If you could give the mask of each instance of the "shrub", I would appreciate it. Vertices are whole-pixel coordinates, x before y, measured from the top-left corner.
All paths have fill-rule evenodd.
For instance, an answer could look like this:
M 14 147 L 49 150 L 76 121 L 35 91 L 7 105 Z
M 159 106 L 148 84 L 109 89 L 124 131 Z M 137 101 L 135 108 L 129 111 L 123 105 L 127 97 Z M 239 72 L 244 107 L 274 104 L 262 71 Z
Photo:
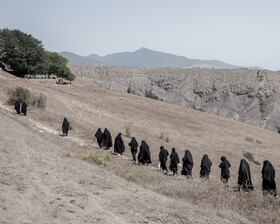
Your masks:
M 245 140 L 249 142 L 253 142 L 255 140 L 251 137 L 246 136 L 245 139 Z
M 105 166 L 105 167 L 107 166 L 109 161 L 110 161 L 110 156 L 111 155 L 107 154 L 106 155 L 102 157 L 103 156 L 99 156 L 93 153 L 85 153 L 82 157 L 82 159 L 87 161 L 92 162 L 96 164 Z
M 164 133 L 162 132 L 159 138 L 163 140 L 164 138 Z
M 167 142 L 169 142 L 169 137 L 166 137 L 165 142 L 169 143 Z
M 127 173 L 125 177 L 128 181 L 132 181 L 134 178 L 134 174 L 132 173 Z
M 129 125 L 125 127 L 125 136 L 130 137 L 131 137 L 131 131 L 130 130 L 131 124 L 127 124 Z
M 15 101 L 20 101 L 18 102 L 22 103 L 25 101 L 28 105 L 30 102 L 31 96 L 31 92 L 27 89 L 21 87 L 17 87 L 17 88 L 13 90 L 9 90 L 8 95 L 9 96 L 8 103 L 14 105 L 15 103 Z
M 46 95 L 45 97 L 42 93 L 38 96 L 34 95 L 33 96 L 29 90 L 21 87 L 17 87 L 16 89 L 8 91 L 8 97 L 9 95 L 8 102 L 9 104 L 14 105 L 17 100 L 21 103 L 23 103 L 24 101 L 28 104 L 27 105 L 37 106 L 39 108 L 45 109 L 46 105 Z
M 260 162 L 255 160 L 253 154 L 249 152 L 245 152 L 244 154 L 243 152 L 243 156 L 249 160 L 250 161 L 256 164 L 256 165 L 260 165 Z
M 261 144 L 262 144 L 262 141 L 258 140 L 256 140 L 256 143 Z
M 159 97 L 155 95 L 152 91 L 153 90 L 148 90 L 150 91 L 145 90 L 145 97 L 154 99 L 159 100 Z

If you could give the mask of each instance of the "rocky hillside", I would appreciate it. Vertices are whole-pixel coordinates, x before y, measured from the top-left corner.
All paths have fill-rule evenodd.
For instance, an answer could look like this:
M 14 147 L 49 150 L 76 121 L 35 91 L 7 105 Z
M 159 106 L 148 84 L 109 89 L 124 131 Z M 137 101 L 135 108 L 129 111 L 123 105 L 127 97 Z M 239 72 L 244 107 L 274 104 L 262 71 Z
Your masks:
M 275 72 L 264 70 L 234 69 L 210 69 L 205 68 L 169 69 L 164 68 L 158 69 L 123 68 L 68 64 L 70 68 L 77 78 L 75 82 L 85 83 L 126 92 L 130 88 L 136 94 L 145 95 L 145 91 L 151 91 L 157 96 L 164 101 L 232 119 L 271 130 L 277 130 L 280 125 L 280 121 L 278 117 L 280 110 L 280 72 Z

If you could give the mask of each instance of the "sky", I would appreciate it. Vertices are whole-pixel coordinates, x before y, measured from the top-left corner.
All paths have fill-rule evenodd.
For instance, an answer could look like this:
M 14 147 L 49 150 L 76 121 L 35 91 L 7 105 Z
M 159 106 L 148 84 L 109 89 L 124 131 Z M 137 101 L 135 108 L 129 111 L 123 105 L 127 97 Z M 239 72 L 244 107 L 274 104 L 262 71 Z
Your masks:
M 11 0 L 0 0 L 0 28 L 18 29 L 33 36 L 42 41 L 46 50 L 58 52 L 69 51 L 83 56 L 87 56 L 94 53 L 100 56 L 120 52 L 131 52 L 143 47 L 158 51 L 164 52 L 195 59 L 218 60 L 231 64 L 242 66 L 259 66 L 266 69 L 275 70 L 280 70 L 280 0 L 274 0 L 148 0 Z

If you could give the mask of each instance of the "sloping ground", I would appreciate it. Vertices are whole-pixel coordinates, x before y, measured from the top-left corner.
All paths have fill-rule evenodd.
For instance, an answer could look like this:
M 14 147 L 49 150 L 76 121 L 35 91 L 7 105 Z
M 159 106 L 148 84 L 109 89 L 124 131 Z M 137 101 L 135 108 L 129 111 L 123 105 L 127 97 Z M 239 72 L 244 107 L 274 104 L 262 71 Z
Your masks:
M 277 116 L 280 112 L 280 72 L 276 72 L 264 70 L 234 69 L 207 69 L 189 68 L 183 69 L 177 68 L 169 69 L 165 68 L 153 69 L 127 68 L 122 68 L 95 66 L 69 64 L 69 68 L 75 74 L 77 78 L 74 82 L 97 85 L 102 87 L 126 92 L 129 88 L 137 94 L 145 95 L 145 90 L 149 91 L 152 90 L 154 94 L 164 101 L 175 104 L 236 120 L 271 130 L 277 130 L 280 125 L 280 121 Z
M 95 223 L 139 223 L 143 222 L 156 223 L 246 223 L 250 220 L 255 223 L 279 223 L 280 202 L 277 198 L 263 197 L 261 190 L 261 167 L 249 161 L 255 191 L 251 193 L 237 193 L 236 188 L 238 167 L 245 151 L 252 153 L 257 161 L 270 160 L 276 169 L 276 180 L 279 180 L 279 161 L 280 157 L 278 149 L 280 141 L 277 133 L 250 126 L 245 124 L 174 105 L 137 96 L 90 86 L 76 84 L 64 86 L 48 83 L 44 84 L 16 78 L 0 71 L 0 108 L 1 164 L 2 168 L 0 174 L 1 184 L 0 216 L 3 223 L 39 223 L 80 223 L 84 222 Z M 124 155 L 120 157 L 112 155 L 107 167 L 98 167 L 81 159 L 84 154 L 90 152 L 100 156 L 111 152 L 96 148 L 94 133 L 98 127 L 110 129 L 113 139 L 120 131 L 124 134 L 129 127 L 132 136 L 136 137 L 138 141 L 146 140 L 150 147 L 153 163 L 148 167 L 134 165 L 130 160 L 131 155 L 127 146 Z M 187 147 L 192 153 L 194 159 L 193 180 L 187 180 L 183 176 L 175 177 L 164 175 L 156 169 L 159 148 L 162 144 L 169 150 L 175 147 L 181 159 Z M 13 110 L 13 106 L 6 105 L 7 91 L 17 86 L 28 88 L 35 94 L 44 93 L 47 97 L 47 106 L 45 110 L 29 107 L 27 117 L 17 116 Z M 222 155 L 226 156 L 231 162 L 231 178 L 228 186 L 223 185 L 219 179 L 220 173 L 218 166 Z M 199 178 L 199 167 L 201 158 L 206 152 L 213 163 L 210 181 L 204 181 Z M 59 137 L 63 117 L 67 117 L 73 127 L 68 138 Z M 131 182 L 126 181 L 128 174 L 132 174 Z M 125 146 L 131 138 L 124 137 Z M 250 137 L 253 141 L 245 141 Z M 15 210 L 19 215 L 15 216 Z

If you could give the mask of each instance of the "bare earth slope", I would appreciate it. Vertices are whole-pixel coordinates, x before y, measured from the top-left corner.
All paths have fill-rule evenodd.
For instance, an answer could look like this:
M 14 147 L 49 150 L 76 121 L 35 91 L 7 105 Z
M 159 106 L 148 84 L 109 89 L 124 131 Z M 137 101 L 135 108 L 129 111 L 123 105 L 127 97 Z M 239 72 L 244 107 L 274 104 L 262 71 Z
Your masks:
M 280 204 L 278 198 L 263 197 L 261 190 L 261 167 L 249 161 L 255 191 L 251 193 L 242 193 L 236 192 L 237 175 L 239 163 L 245 151 L 252 153 L 259 162 L 269 158 L 276 170 L 276 181 L 279 180 L 279 163 L 280 157 L 278 148 L 280 143 L 279 134 L 234 121 L 167 103 L 129 94 L 103 89 L 98 87 L 75 84 L 64 86 L 18 79 L 0 70 L 0 159 L 1 163 L 0 180 L 0 223 L 7 223 L 209 223 L 279 223 Z M 131 156 L 127 144 L 131 138 L 124 137 L 126 148 L 124 155 L 120 157 L 98 148 L 94 138 L 94 133 L 98 127 L 110 129 L 113 139 L 120 132 L 125 133 L 130 126 L 131 135 L 136 137 L 138 141 L 146 140 L 150 147 L 153 164 L 147 166 L 136 166 L 130 160 Z M 186 148 L 192 152 L 194 160 L 193 179 L 188 180 L 181 176 L 176 177 L 164 175 L 156 168 L 159 150 L 162 144 L 169 150 L 175 146 L 181 160 Z M 17 86 L 28 88 L 34 94 L 42 93 L 47 96 L 47 106 L 45 110 L 29 107 L 27 117 L 16 115 L 13 107 L 6 104 L 8 90 Z M 231 178 L 227 187 L 219 179 L 220 171 L 218 167 L 222 154 L 231 161 Z M 199 179 L 199 166 L 203 153 L 208 154 L 213 163 L 209 182 Z M 100 156 L 109 154 L 111 158 L 106 168 L 82 160 L 83 155 L 90 152 Z M 67 138 L 59 137 L 63 117 L 67 117 L 72 127 Z M 131 181 L 127 181 L 128 174 L 132 174 Z M 245 141 L 249 136 L 253 141 Z
M 165 68 L 151 69 L 129 68 L 122 68 L 95 66 L 69 64 L 69 68 L 77 76 L 76 82 L 96 85 L 107 88 L 126 92 L 129 87 L 138 94 L 145 95 L 145 90 L 152 90 L 161 100 L 171 103 L 240 121 L 271 130 L 276 130 L 280 125 L 280 121 L 278 117 L 280 110 L 280 72 L 276 72 L 264 70 L 230 69 L 193 68 L 179 69 L 174 68 L 170 69 Z

